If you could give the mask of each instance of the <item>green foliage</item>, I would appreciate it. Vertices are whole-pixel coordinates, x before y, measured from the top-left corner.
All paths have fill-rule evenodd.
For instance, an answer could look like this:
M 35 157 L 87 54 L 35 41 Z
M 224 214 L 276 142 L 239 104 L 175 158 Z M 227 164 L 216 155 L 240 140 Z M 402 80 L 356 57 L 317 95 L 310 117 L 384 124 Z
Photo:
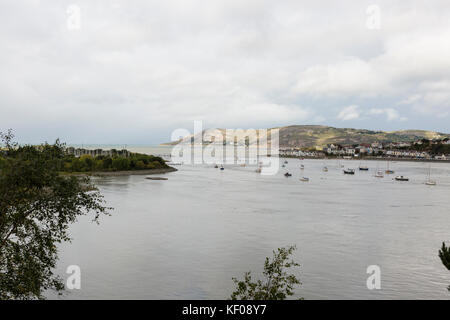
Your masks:
M 450 249 L 448 246 L 447 248 L 444 241 L 441 248 L 439 251 L 439 256 L 444 266 L 449 270 L 450 270 Z M 448 288 L 449 292 L 450 290 L 450 285 Z
M 231 295 L 231 300 L 283 300 L 294 294 L 294 287 L 301 284 L 300 280 L 293 274 L 288 273 L 288 269 L 297 267 L 301 267 L 298 263 L 294 262 L 290 257 L 296 248 L 295 246 L 291 246 L 284 248 L 278 248 L 277 251 L 273 251 L 273 255 L 272 260 L 266 257 L 263 274 L 264 279 L 262 280 L 253 281 L 250 271 L 245 273 L 243 281 L 235 278 L 232 279 L 236 285 L 236 289 Z
M 140 170 L 165 168 L 169 167 L 162 158 L 150 155 L 133 153 L 128 157 L 118 156 L 117 152 L 113 152 L 113 157 L 105 156 L 96 156 L 95 158 L 90 155 L 83 155 L 79 158 L 74 156 L 65 155 L 63 162 L 65 163 L 61 168 L 62 171 L 67 172 L 81 172 L 104 171 L 117 171 Z
M 69 225 L 77 220 L 80 215 L 93 214 L 94 221 L 98 221 L 100 215 L 107 213 L 108 209 L 103 204 L 103 198 L 87 177 L 82 178 L 63 176 L 58 173 L 66 167 L 64 146 L 57 141 L 52 145 L 45 144 L 38 147 L 30 146 L 19 146 L 12 142 L 13 136 L 10 131 L 5 134 L 0 134 L 4 147 L 0 170 L 0 299 L 45 299 L 43 293 L 47 290 L 63 291 L 64 287 L 62 279 L 52 273 L 58 258 L 57 243 L 70 240 L 68 232 Z M 92 165 L 92 158 L 77 159 L 77 166 Z

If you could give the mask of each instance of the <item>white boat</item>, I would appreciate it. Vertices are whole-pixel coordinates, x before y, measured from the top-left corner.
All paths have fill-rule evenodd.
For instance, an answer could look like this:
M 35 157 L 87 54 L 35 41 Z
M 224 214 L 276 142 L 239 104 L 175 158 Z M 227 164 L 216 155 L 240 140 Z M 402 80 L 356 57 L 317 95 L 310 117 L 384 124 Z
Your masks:
M 309 178 L 305 177 L 302 177 L 301 179 L 300 177 L 300 181 L 307 182 L 309 182 Z
M 431 164 L 430 164 L 428 172 L 428 177 L 425 183 L 427 185 L 434 186 L 438 183 L 435 182 L 437 181 L 431 180 Z
M 381 171 L 377 171 L 377 173 L 373 176 L 379 178 L 383 178 L 384 176 L 383 172 Z
M 302 170 L 304 169 L 304 165 L 302 164 L 300 167 L 301 171 Z
M 383 178 L 384 176 L 383 171 L 379 170 L 379 165 L 377 161 L 377 166 L 376 175 L 375 173 L 374 177 L 379 178 Z
M 396 176 L 395 179 L 397 181 L 409 181 L 409 178 L 402 176 Z

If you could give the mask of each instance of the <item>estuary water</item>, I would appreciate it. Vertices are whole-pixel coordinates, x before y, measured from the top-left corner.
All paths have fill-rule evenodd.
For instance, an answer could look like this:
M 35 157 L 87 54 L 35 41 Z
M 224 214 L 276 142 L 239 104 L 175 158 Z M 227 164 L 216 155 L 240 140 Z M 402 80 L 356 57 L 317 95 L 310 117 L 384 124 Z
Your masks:
M 81 269 L 81 290 L 69 290 L 60 299 L 225 299 L 229 297 L 234 287 L 231 277 L 241 277 L 245 271 L 251 270 L 256 275 L 261 272 L 265 257 L 271 255 L 273 248 L 296 244 L 295 260 L 302 264 L 298 274 L 302 282 L 293 298 L 319 299 L 448 299 L 450 295 L 446 288 L 450 285 L 450 274 L 439 261 L 438 251 L 443 241 L 450 242 L 450 164 L 432 163 L 432 176 L 437 182 L 436 186 L 424 185 L 428 170 L 428 164 L 417 162 L 391 162 L 390 167 L 396 173 L 382 178 L 374 178 L 376 168 L 385 169 L 386 162 L 367 161 L 368 172 L 356 170 L 355 175 L 344 175 L 338 161 L 287 159 L 289 163 L 274 176 L 265 176 L 255 172 L 255 167 L 226 166 L 223 171 L 207 165 L 177 166 L 179 171 L 163 175 L 169 179 L 165 181 L 146 180 L 143 175 L 95 178 L 108 206 L 114 207 L 112 215 L 101 218 L 99 226 L 85 216 L 71 227 L 72 243 L 63 244 L 60 249 L 60 261 L 56 272 L 65 279 L 67 265 L 78 265 Z M 368 265 L 378 265 L 381 271 L 381 290 L 369 290 L 365 282 L 370 275 L 366 273 Z M 410 182 L 393 181 L 394 176 L 399 174 L 410 177 Z M 359 161 L 341 161 L 344 166 L 357 169 Z M 299 181 L 302 176 L 310 177 L 310 182 Z M 283 174 L 288 170 L 293 176 L 286 178 Z M 326 164 L 329 172 L 321 171 Z

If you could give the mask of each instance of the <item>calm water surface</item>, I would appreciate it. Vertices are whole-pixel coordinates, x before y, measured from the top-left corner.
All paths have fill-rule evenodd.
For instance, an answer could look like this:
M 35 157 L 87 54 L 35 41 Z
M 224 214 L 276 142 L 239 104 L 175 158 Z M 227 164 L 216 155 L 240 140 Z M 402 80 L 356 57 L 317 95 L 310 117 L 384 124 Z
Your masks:
M 286 168 L 294 175 L 288 179 L 283 176 L 284 168 L 275 176 L 263 176 L 254 172 L 254 167 L 227 166 L 223 172 L 210 166 L 180 166 L 178 172 L 167 174 L 168 181 L 145 180 L 144 176 L 132 176 L 97 178 L 97 182 L 109 205 L 115 208 L 111 217 L 102 217 L 100 225 L 91 222 L 89 218 L 82 219 L 71 227 L 73 242 L 62 246 L 57 273 L 66 278 L 65 268 L 72 264 L 80 265 L 82 272 L 82 289 L 69 291 L 62 299 L 219 299 L 228 298 L 233 288 L 232 276 L 241 277 L 246 270 L 261 271 L 264 260 L 277 247 L 296 244 L 298 248 L 295 258 L 301 265 L 300 277 L 303 284 L 295 296 L 310 299 L 449 299 L 450 273 L 442 266 L 437 253 L 443 240 L 450 242 L 450 164 L 433 164 L 432 176 L 439 182 L 437 186 L 424 186 L 428 164 L 404 162 L 390 163 L 393 170 L 410 178 L 409 182 L 393 182 L 393 175 L 380 179 L 373 177 L 378 162 L 368 160 L 369 172 L 357 171 L 354 176 L 344 175 L 336 160 L 289 160 Z M 375 264 L 381 267 L 381 290 L 369 291 L 366 286 L 366 267 Z M 344 161 L 345 166 L 357 168 L 359 161 Z M 301 176 L 310 177 L 310 183 L 298 181 Z M 324 165 L 328 166 L 330 172 L 321 172 Z M 304 173 L 298 168 L 302 162 L 305 166 Z M 380 169 L 385 169 L 385 163 L 379 162 Z

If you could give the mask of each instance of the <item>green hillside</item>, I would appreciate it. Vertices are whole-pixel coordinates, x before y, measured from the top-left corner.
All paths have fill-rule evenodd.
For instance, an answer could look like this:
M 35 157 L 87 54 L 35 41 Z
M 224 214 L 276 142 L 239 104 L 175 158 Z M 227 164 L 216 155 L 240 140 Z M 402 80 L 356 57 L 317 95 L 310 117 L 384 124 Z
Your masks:
M 448 137 L 450 138 L 450 134 L 439 133 L 431 131 L 419 130 L 406 130 L 386 132 L 387 131 L 375 131 L 364 129 L 340 128 L 318 125 L 291 125 L 293 126 L 279 127 L 279 143 L 280 147 L 292 147 L 309 148 L 319 146 L 325 146 L 332 143 L 335 144 L 348 145 L 364 143 L 383 142 L 410 142 L 424 138 L 429 139 L 442 139 Z M 179 141 L 166 144 L 174 145 L 180 142 Z M 218 129 L 223 132 L 223 129 Z
M 375 131 L 364 129 L 342 128 L 337 128 L 325 126 L 311 125 L 295 125 L 280 128 L 280 147 L 305 147 L 324 146 L 330 143 L 347 145 L 363 143 L 384 142 L 409 142 L 423 138 L 432 139 L 436 139 L 450 137 L 450 134 L 446 134 L 422 130 L 407 130 L 387 132 L 383 131 Z

